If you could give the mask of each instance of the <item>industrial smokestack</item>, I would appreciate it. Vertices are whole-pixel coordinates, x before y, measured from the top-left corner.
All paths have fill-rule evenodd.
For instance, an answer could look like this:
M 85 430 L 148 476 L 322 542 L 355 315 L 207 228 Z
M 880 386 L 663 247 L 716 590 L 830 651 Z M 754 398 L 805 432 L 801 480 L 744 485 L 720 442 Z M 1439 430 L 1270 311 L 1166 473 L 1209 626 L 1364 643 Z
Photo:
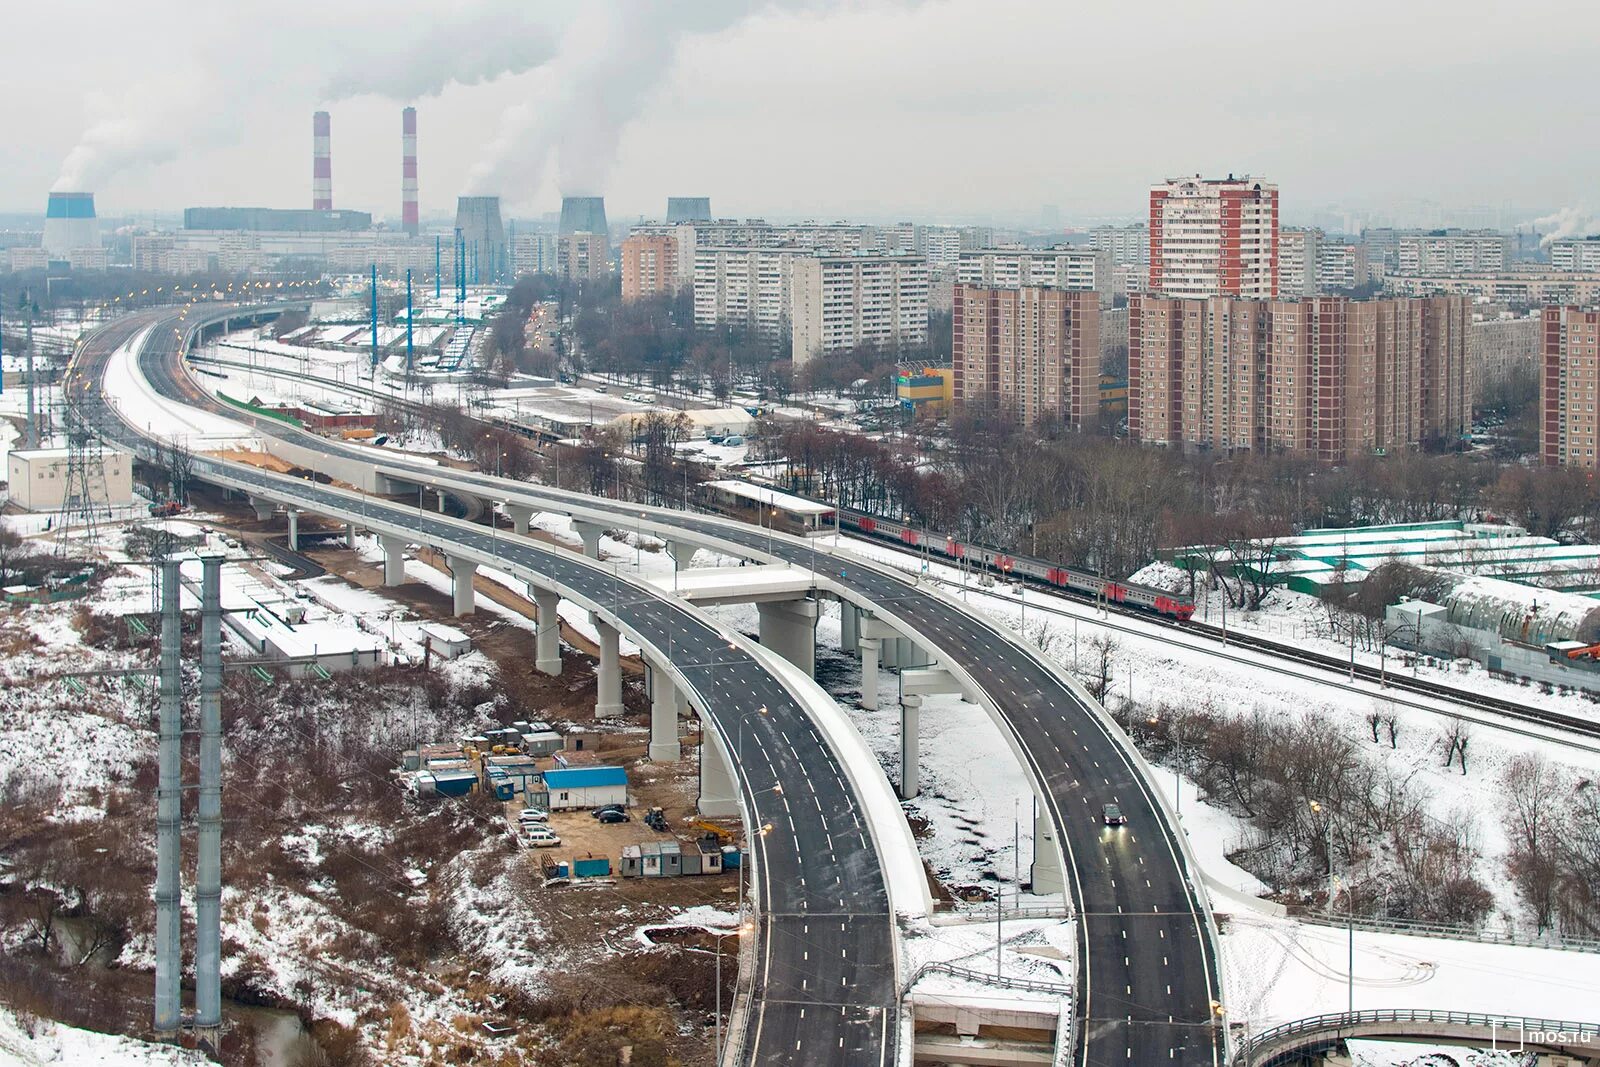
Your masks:
M 100 240 L 92 192 L 53 192 L 48 195 L 47 210 L 42 242 L 45 251 L 53 257 L 64 257 L 71 251 L 100 248 Z
M 313 115 L 314 135 L 313 185 L 313 210 L 331 211 L 333 207 L 331 188 L 331 120 L 328 112 L 320 111 Z
M 608 233 L 603 197 L 588 197 L 568 196 L 563 198 L 558 232 L 563 236 L 578 233 L 604 234 Z
M 666 222 L 670 224 L 711 221 L 710 197 L 668 197 Z
M 419 221 L 418 192 L 416 108 L 407 106 L 402 113 L 402 229 L 407 236 L 417 236 L 420 230 Z

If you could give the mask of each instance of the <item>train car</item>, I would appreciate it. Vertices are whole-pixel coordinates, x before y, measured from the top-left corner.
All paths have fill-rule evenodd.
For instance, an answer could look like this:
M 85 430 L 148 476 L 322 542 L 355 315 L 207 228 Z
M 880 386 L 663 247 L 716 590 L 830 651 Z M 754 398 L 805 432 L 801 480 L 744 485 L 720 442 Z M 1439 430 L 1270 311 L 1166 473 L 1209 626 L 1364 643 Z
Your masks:
M 909 525 L 846 508 L 840 511 L 840 524 L 873 537 L 937 554 L 1010 577 L 1023 578 L 1076 592 L 1099 600 L 1131 607 L 1184 621 L 1192 616 L 1195 606 L 1191 599 L 1163 590 L 1106 578 L 1090 572 L 1024 556 L 1009 554 L 982 546 L 964 543 L 953 537 L 920 530 Z

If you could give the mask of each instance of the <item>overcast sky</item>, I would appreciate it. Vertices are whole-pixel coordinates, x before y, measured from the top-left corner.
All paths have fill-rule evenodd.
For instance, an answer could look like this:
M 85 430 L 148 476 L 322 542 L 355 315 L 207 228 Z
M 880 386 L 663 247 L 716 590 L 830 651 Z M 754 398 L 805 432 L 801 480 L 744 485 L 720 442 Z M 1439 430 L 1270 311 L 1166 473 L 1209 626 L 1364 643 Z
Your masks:
M 718 215 L 968 217 L 1033 216 L 1052 203 L 1069 219 L 1141 214 L 1148 184 L 1170 174 L 1248 172 L 1278 181 L 1287 218 L 1335 205 L 1405 214 L 1426 203 L 1501 210 L 1507 224 L 1559 209 L 1600 209 L 1600 8 L 1591 2 L 1201 2 L 1092 3 L 1062 0 L 796 0 L 787 3 L 477 0 L 441 3 L 305 0 L 8 0 L 0 60 L 6 103 L 0 210 L 39 211 L 52 185 L 87 185 L 103 214 L 204 204 L 310 206 L 311 111 L 332 111 L 334 205 L 398 216 L 400 107 L 418 106 L 422 212 L 449 210 L 462 191 L 497 192 L 516 214 L 555 210 L 561 191 L 604 194 L 613 221 L 661 213 L 666 195 L 709 195 Z

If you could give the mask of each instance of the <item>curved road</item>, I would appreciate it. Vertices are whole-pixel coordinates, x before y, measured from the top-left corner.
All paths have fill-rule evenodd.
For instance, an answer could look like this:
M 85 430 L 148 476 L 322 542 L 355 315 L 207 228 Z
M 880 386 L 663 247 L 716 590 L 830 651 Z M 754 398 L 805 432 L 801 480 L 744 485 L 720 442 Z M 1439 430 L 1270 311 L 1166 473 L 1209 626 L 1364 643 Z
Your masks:
M 888 1064 L 896 1062 L 898 999 L 893 922 L 878 856 L 842 769 L 794 697 L 755 660 L 704 619 L 674 600 L 648 593 L 573 553 L 367 496 L 196 455 L 194 477 L 331 516 L 347 517 L 382 532 L 395 532 L 487 561 L 547 587 L 576 592 L 631 633 L 664 650 L 694 692 L 694 702 L 725 738 L 743 737 L 739 770 L 745 808 L 757 826 L 772 824 L 775 832 L 757 835 L 760 917 L 754 966 L 756 994 L 747 1024 L 744 1062 L 760 1064 Z M 111 413 L 99 391 L 107 359 L 149 326 L 138 358 L 159 389 L 189 402 L 173 372 L 188 333 L 176 312 L 154 312 L 126 318 L 98 332 L 80 348 L 68 376 L 68 396 L 98 414 L 107 437 L 137 452 L 150 443 Z

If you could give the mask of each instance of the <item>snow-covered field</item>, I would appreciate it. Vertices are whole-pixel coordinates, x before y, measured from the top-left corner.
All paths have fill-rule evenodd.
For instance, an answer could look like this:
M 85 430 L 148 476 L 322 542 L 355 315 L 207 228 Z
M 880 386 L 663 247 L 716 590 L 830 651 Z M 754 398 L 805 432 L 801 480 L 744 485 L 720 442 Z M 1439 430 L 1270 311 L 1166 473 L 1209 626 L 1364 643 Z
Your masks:
M 181 1067 L 196 1067 L 212 1062 L 199 1052 L 71 1027 L 48 1020 L 19 1016 L 10 1010 L 0 1006 L 0 1067 Z

